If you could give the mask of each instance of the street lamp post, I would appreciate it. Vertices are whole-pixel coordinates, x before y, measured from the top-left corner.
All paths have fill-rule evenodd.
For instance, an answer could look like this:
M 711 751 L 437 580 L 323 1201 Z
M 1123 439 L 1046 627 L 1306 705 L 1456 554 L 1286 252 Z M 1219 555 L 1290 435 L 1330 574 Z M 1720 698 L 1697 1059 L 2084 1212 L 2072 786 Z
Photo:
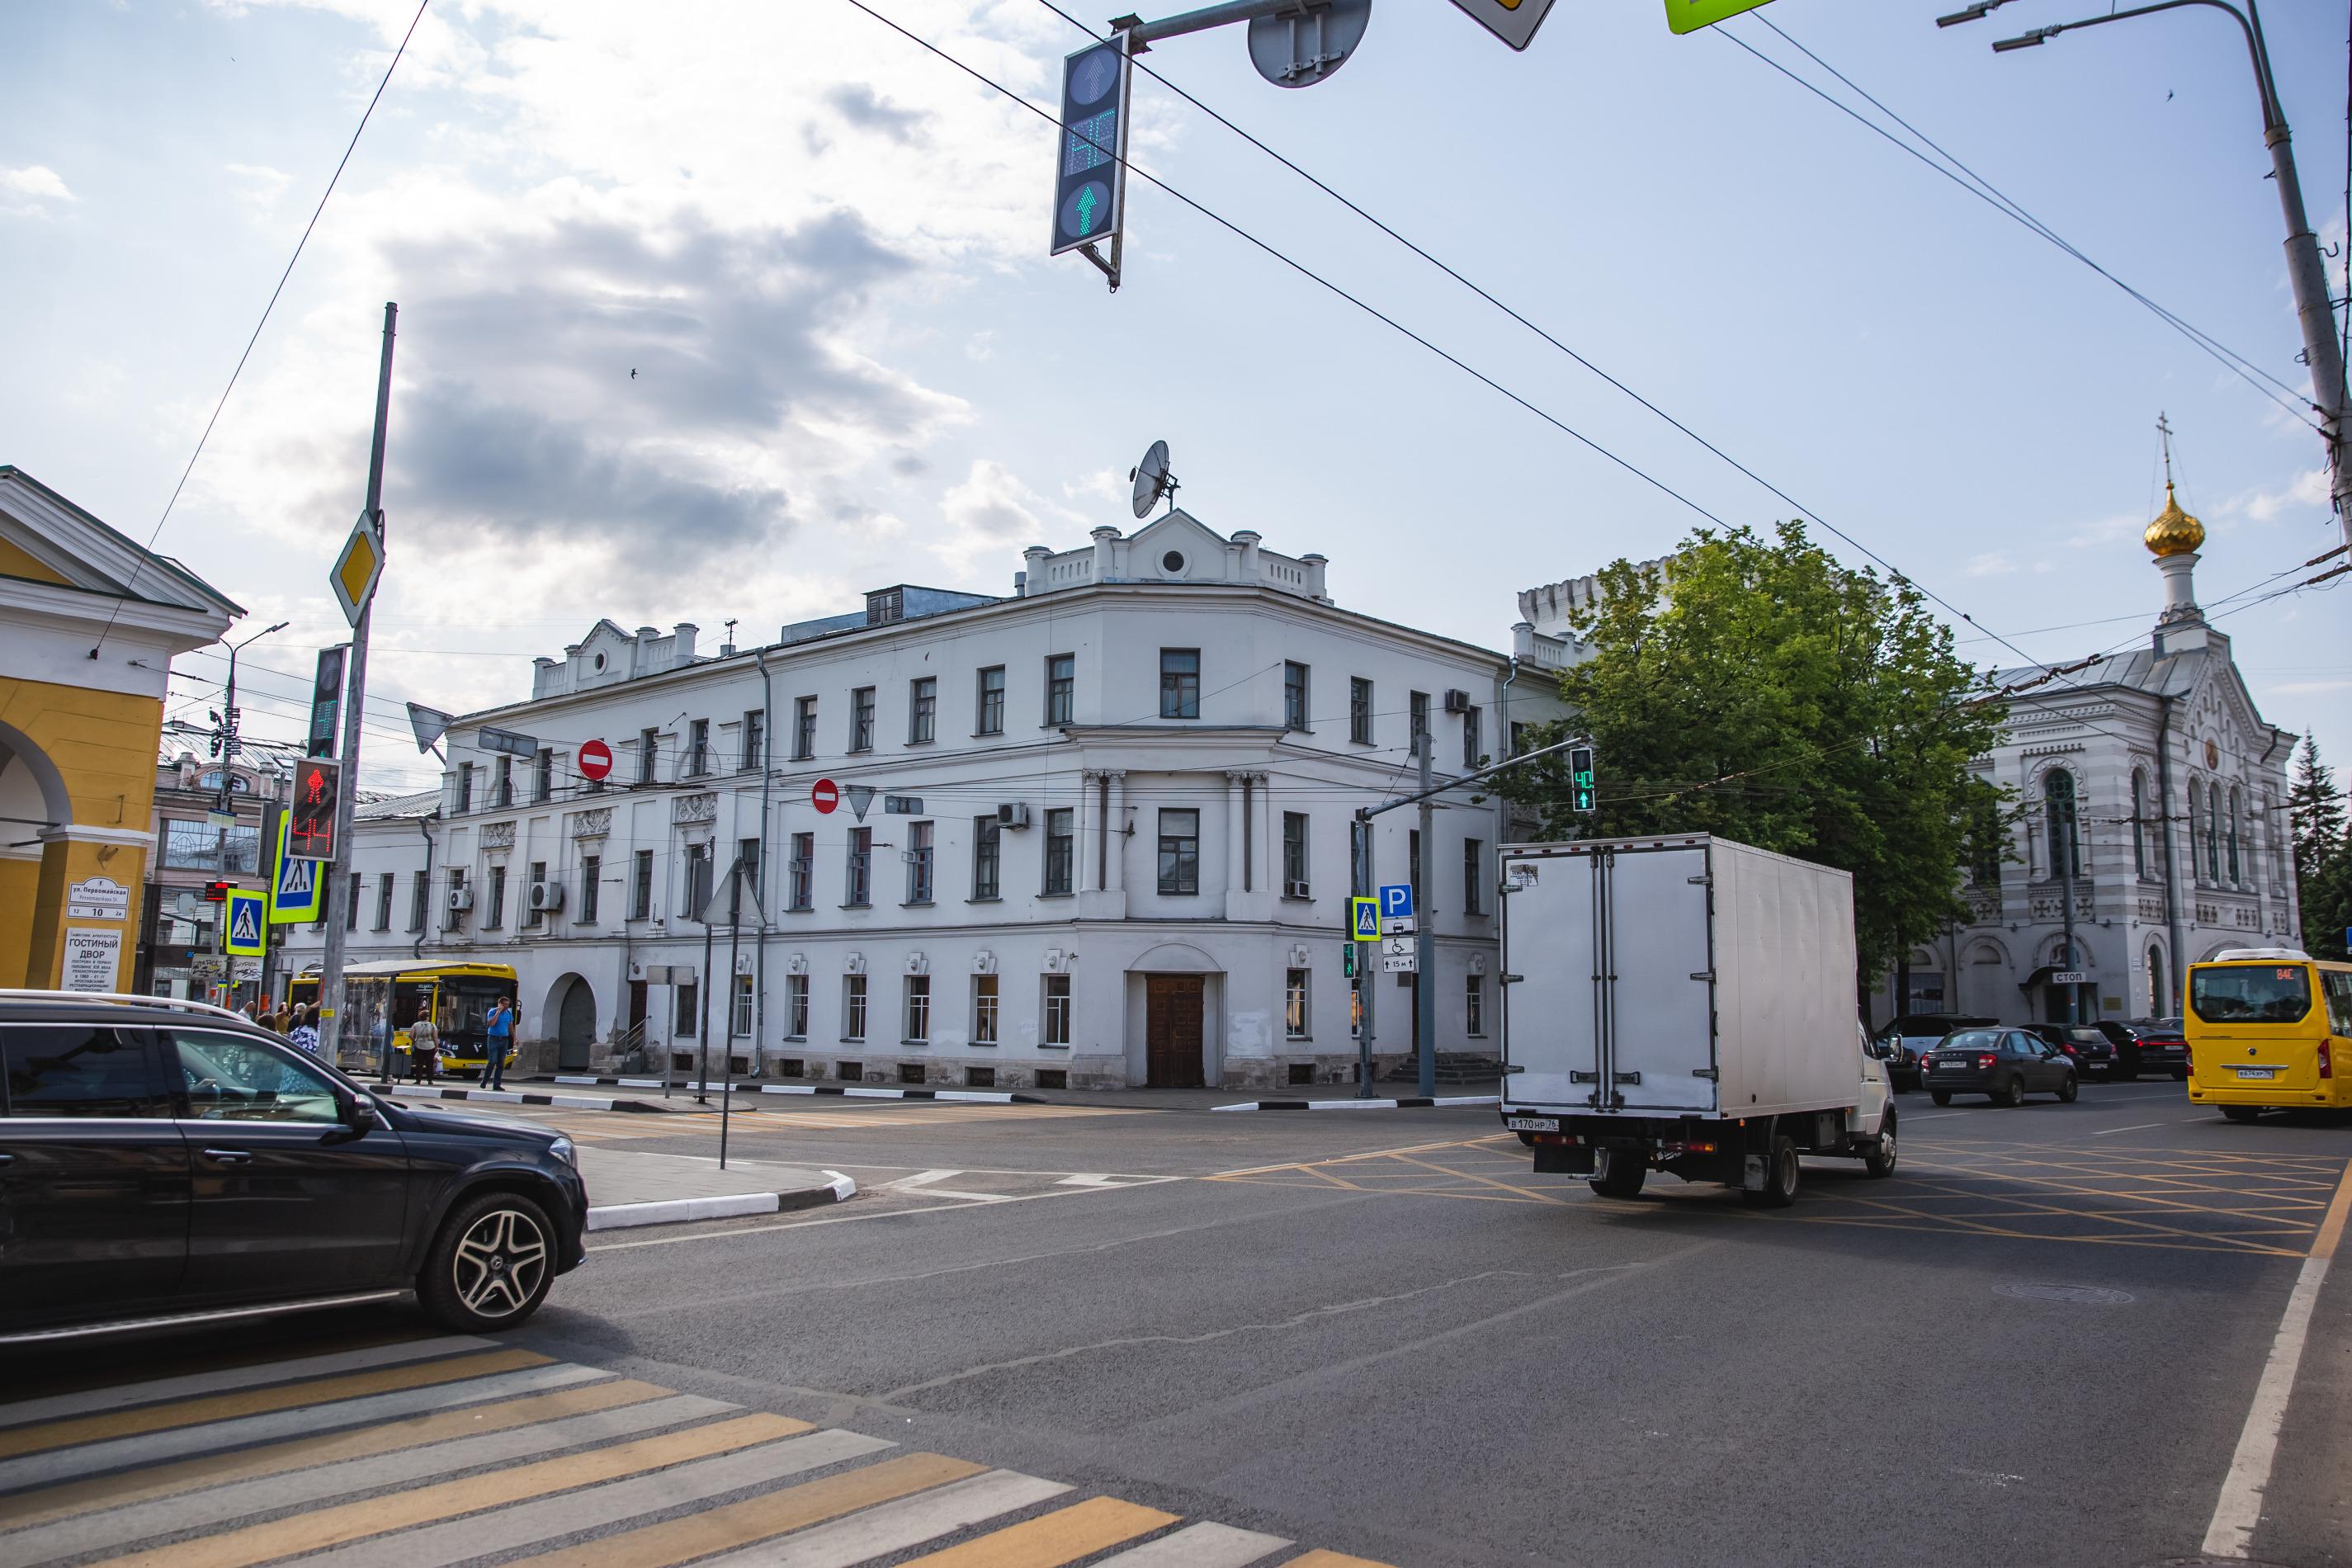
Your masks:
M 2347 547 L 2352 547 L 2352 433 L 2348 433 L 2344 363 L 2320 251 L 2306 215 L 2292 151 L 2290 132 L 2278 95 L 2255 0 L 2246 0 L 2243 12 L 2227 0 L 2160 0 L 2157 3 L 2035 28 L 1991 46 L 1997 53 L 2039 46 L 2066 31 L 2156 14 L 2194 5 L 2223 10 L 2238 22 L 2245 38 L 2257 81 L 2263 127 L 2286 226 L 2286 263 L 2305 342 L 2305 353 L 2331 471 L 2331 497 Z M 1939 26 L 1976 20 L 2007 0 L 1990 0 L 1939 19 Z
M 219 784 L 213 807 L 222 820 L 216 829 L 215 867 L 223 880 L 230 875 L 227 844 L 234 815 L 234 765 L 240 749 L 239 737 L 240 712 L 236 704 L 236 666 L 238 655 L 251 644 L 287 627 L 289 623 L 278 622 L 233 645 L 221 638 L 228 649 L 228 668 L 222 710 L 213 715 L 216 725 L 215 748 L 220 760 Z M 226 989 L 233 1000 L 236 983 L 232 973 Z M 266 848 L 258 858 L 267 865 Z

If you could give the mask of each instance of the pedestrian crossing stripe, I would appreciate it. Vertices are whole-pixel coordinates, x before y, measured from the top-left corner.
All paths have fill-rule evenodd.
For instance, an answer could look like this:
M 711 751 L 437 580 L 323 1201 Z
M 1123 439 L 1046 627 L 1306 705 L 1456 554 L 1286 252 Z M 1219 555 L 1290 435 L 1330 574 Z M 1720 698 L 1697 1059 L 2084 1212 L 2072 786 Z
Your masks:
M 951 1456 L 903 1450 L 891 1439 L 760 1411 L 455 1335 L 0 1405 L 0 1431 L 18 1458 L 0 1465 L 0 1563 L 30 1565 L 72 1560 L 120 1568 L 236 1568 L 330 1552 L 339 1568 L 448 1568 L 491 1554 L 529 1568 L 853 1568 L 887 1563 L 923 1568 L 1049 1568 L 1083 1560 L 1117 1568 L 1385 1568 L 1334 1551 L 1301 1550 L 1288 1538 L 1172 1512 Z M 255 1418 L 271 1423 L 270 1441 L 253 1442 Z
M 265 953 L 265 897 L 261 891 L 229 889 L 226 901 L 227 931 L 223 948 L 228 955 L 257 957 Z

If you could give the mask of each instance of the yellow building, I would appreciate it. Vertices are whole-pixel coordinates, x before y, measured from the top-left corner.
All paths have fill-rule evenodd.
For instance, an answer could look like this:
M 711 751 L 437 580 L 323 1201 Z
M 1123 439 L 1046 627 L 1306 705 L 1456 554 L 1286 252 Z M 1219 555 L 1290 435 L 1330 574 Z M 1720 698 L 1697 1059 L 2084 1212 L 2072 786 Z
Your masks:
M 126 992 L 131 986 L 148 862 L 153 852 L 152 798 L 168 672 L 173 657 L 214 642 L 243 610 L 178 564 L 148 551 L 14 467 L 0 465 L 0 985 Z

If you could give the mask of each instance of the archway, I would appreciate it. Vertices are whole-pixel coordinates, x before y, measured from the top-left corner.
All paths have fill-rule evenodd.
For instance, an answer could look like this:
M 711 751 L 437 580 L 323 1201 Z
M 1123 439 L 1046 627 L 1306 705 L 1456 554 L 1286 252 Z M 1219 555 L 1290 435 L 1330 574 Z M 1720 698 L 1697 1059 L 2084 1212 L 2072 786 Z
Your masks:
M 559 979 L 551 992 L 551 1027 L 543 1031 L 553 1036 L 557 1043 L 557 1068 L 561 1071 L 579 1071 L 588 1069 L 596 1032 L 596 1005 L 593 987 L 582 977 L 573 973 Z
M 26 733 L 0 722 L 0 906 L 10 917 L 0 921 L 0 985 L 51 985 L 62 910 L 59 900 L 71 847 L 60 835 L 75 818 L 68 789 L 56 762 Z M 44 861 L 56 861 L 46 905 L 42 895 Z M 127 959 L 134 929 L 127 921 L 122 953 Z M 139 875 L 114 873 L 118 881 L 139 882 Z M 127 981 L 131 971 L 119 963 L 118 974 Z M 113 847 L 104 847 L 106 857 L 119 853 Z

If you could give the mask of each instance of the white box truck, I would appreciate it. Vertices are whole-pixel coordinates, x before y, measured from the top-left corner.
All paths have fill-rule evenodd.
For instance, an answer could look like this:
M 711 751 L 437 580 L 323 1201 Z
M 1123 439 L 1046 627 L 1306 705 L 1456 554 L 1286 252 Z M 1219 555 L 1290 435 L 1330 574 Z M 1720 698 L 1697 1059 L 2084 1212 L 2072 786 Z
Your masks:
M 1895 1172 L 1896 1119 L 1882 1056 L 1859 1020 L 1851 874 L 1703 834 L 1506 847 L 1501 861 L 1505 1126 L 1532 1149 L 1536 1172 L 1585 1175 L 1602 1196 L 1633 1197 L 1651 1169 L 1735 1187 L 1756 1206 L 1785 1206 L 1797 1194 L 1801 1152 L 1862 1159 L 1874 1177 Z

